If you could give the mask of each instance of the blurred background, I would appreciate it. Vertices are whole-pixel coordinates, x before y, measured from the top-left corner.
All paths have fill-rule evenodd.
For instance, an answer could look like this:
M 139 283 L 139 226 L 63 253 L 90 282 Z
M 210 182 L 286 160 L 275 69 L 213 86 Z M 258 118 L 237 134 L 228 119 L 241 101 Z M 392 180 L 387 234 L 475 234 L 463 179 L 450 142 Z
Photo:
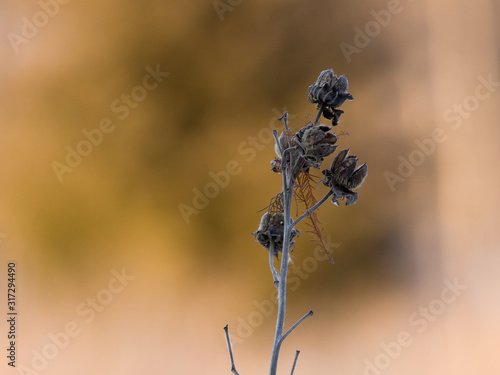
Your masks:
M 282 129 L 276 118 L 288 109 L 292 128 L 299 129 L 316 116 L 315 106 L 307 101 L 307 88 L 324 68 L 347 75 L 354 101 L 343 104 L 339 143 L 369 165 L 369 174 L 355 206 L 325 204 L 319 212 L 324 238 L 332 244 L 334 264 L 329 263 L 304 231 L 293 254 L 286 323 L 288 327 L 311 308 L 316 312 L 283 343 L 278 372 L 289 375 L 296 349 L 302 351 L 294 374 L 499 374 L 497 351 L 500 328 L 499 178 L 500 58 L 499 2 L 493 0 L 463 1 L 270 1 L 55 1 L 4 1 L 0 5 L 1 67 L 0 207 L 1 295 L 7 294 L 7 262 L 16 261 L 18 322 L 16 370 L 1 362 L 7 373 L 86 374 L 230 374 L 230 365 L 223 329 L 229 323 L 237 369 L 242 374 L 267 374 L 271 352 L 276 310 L 267 253 L 249 234 L 257 230 L 262 210 L 281 188 L 281 176 L 269 171 L 274 154 L 271 129 Z M 2 347 L 8 347 L 6 314 L 0 323 Z M 326 192 L 318 184 L 317 198 Z

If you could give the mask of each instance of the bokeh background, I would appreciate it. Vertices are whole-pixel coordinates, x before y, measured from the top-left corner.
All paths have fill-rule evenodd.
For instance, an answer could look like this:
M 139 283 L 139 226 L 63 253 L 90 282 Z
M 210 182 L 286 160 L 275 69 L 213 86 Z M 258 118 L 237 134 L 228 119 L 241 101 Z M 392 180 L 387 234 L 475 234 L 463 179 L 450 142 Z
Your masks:
M 354 101 L 346 103 L 338 130 L 348 132 L 338 143 L 369 163 L 369 175 L 355 207 L 326 205 L 319 211 L 325 235 L 333 244 L 334 265 L 319 256 L 306 233 L 299 238 L 293 256 L 295 281 L 288 297 L 288 327 L 311 308 L 316 312 L 284 342 L 278 373 L 289 374 L 296 348 L 301 351 L 295 374 L 500 374 L 498 355 L 500 300 L 499 203 L 500 38 L 498 1 L 321 1 L 105 1 L 34 2 L 5 0 L 0 7 L 1 50 L 0 229 L 2 311 L 6 310 L 6 264 L 13 259 L 17 265 L 18 326 L 17 369 L 10 368 L 2 358 L 2 374 L 27 373 L 27 368 L 46 374 L 230 374 L 229 358 L 222 327 L 229 323 L 239 373 L 267 373 L 274 331 L 273 287 L 266 253 L 249 234 L 257 229 L 262 209 L 281 188 L 281 177 L 269 171 L 274 154 L 270 130 L 281 126 L 275 119 L 286 109 L 291 114 L 291 125 L 297 130 L 315 115 L 315 107 L 306 100 L 307 88 L 326 67 L 348 76 Z M 74 148 L 107 117 L 115 128 L 59 182 L 52 163 L 65 163 L 68 146 Z M 196 189 L 202 192 L 231 161 L 240 167 L 199 212 L 183 217 L 180 207 L 192 206 Z M 112 108 L 143 82 L 148 67 L 170 73 L 151 91 L 134 90 L 135 95 L 148 93 L 126 113 Z M 420 160 L 417 143 L 431 138 L 439 127 L 444 143 L 427 142 L 430 151 Z M 394 180 L 402 161 L 411 159 L 419 164 Z M 0 323 L 2 348 L 8 347 L 6 314 Z M 116 272 L 130 275 L 117 292 Z M 68 322 L 77 327 L 75 336 L 64 339 Z M 449 282 L 464 286 L 450 295 Z M 402 334 L 406 347 L 393 344 Z M 367 38 L 357 36 L 360 30 L 372 34 Z M 392 348 L 392 358 L 387 355 L 383 346 Z M 318 198 L 325 192 L 318 186 Z

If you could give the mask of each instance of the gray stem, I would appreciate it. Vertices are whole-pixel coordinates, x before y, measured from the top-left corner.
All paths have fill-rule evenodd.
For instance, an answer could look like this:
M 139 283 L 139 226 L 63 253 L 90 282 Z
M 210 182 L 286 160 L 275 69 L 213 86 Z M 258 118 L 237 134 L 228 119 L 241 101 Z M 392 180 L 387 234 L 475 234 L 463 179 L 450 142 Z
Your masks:
M 275 242 L 271 241 L 269 251 L 269 261 L 271 270 L 273 277 L 273 282 L 276 287 L 278 287 L 279 283 L 279 279 L 277 273 L 277 272 L 274 266 L 274 256 L 273 258 L 274 250 L 274 243 Z
M 292 227 L 294 227 L 303 219 L 308 217 L 317 209 L 333 194 L 332 190 L 328 190 L 330 191 L 319 201 L 312 207 L 310 208 L 303 214 L 293 222 Z
M 315 120 L 313 124 L 313 126 L 316 126 L 320 119 L 321 115 L 323 111 L 324 104 L 323 101 L 319 108 L 318 113 Z
M 311 316 L 315 313 L 311 310 L 310 309 L 308 313 L 307 313 L 294 324 L 283 336 L 281 340 L 283 342 L 290 333 L 297 327 L 307 318 L 310 316 Z
M 293 228 L 291 214 L 291 209 L 293 193 L 294 181 L 290 173 L 289 168 L 286 162 L 282 164 L 283 194 L 284 216 L 284 236 L 282 252 L 281 265 L 279 277 L 278 294 L 278 311 L 275 334 L 272 353 L 270 369 L 270 375 L 276 375 L 277 369 L 278 359 L 282 341 L 286 309 L 286 292 L 289 252 L 291 233 Z M 276 140 L 279 144 L 276 133 L 275 135 Z
M 291 373 L 291 375 L 295 374 L 294 373 L 295 368 L 300 352 L 301 351 L 297 350 L 296 353 L 292 368 Z
M 228 331 L 228 326 L 227 324 L 224 328 L 225 333 L 228 347 L 229 352 L 230 356 L 231 364 L 231 373 L 232 371 L 234 375 L 239 375 L 235 367 L 232 350 L 232 347 Z

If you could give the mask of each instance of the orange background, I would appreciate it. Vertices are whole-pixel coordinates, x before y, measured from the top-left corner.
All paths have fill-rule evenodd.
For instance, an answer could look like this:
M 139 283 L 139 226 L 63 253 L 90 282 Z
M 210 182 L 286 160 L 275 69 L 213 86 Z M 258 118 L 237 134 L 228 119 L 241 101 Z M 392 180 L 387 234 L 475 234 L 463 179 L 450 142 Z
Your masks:
M 499 87 L 480 87 L 483 79 L 500 82 L 498 1 L 378 1 L 359 3 L 343 1 L 236 1 L 219 15 L 211 1 L 71 2 L 58 5 L 43 11 L 39 2 L 4 1 L 1 6 L 0 113 L 0 225 L 1 295 L 5 296 L 7 262 L 17 261 L 17 364 L 32 368 L 36 353 L 54 354 L 38 374 L 230 374 L 230 364 L 222 328 L 227 324 L 233 336 L 249 335 L 233 346 L 237 369 L 242 375 L 268 372 L 276 316 L 260 312 L 256 305 L 268 307 L 273 288 L 266 251 L 252 239 L 263 209 L 281 188 L 281 178 L 269 171 L 274 152 L 268 129 L 280 126 L 276 119 L 286 107 L 296 130 L 316 115 L 315 106 L 307 102 L 307 88 L 324 68 L 347 75 L 354 101 L 345 103 L 338 130 L 350 133 L 339 138 L 339 149 L 348 148 L 370 167 L 356 206 L 325 205 L 319 210 L 325 236 L 334 244 L 335 265 L 314 259 L 315 247 L 304 230 L 293 254 L 294 265 L 311 270 L 296 278 L 288 297 L 287 327 L 310 309 L 316 312 L 284 342 L 278 373 L 289 374 L 295 350 L 302 351 L 294 374 L 371 374 L 367 363 L 379 363 L 382 374 L 500 374 L 497 356 L 500 306 L 499 200 Z M 52 163 L 64 163 L 68 145 L 74 149 L 106 117 L 116 126 L 59 182 Z M 194 189 L 202 190 L 232 161 L 233 175 L 202 210 L 185 221 L 178 205 L 193 205 Z M 149 67 L 170 73 L 153 90 L 140 90 Z M 412 158 L 419 164 L 391 188 L 387 172 L 397 175 L 402 161 Z M 17 45 L 11 41 L 34 16 L 40 25 L 36 33 Z M 115 108 L 130 92 L 146 96 L 126 113 Z M 107 304 L 98 304 L 92 321 L 83 313 L 94 298 Z M 112 279 L 123 270 L 133 279 L 121 288 Z M 466 286 L 452 299 L 446 280 Z M 51 352 L 51 334 L 64 341 L 56 353 Z M 7 347 L 7 325 L 2 317 L 0 342 Z M 428 154 L 419 160 L 418 142 L 428 145 Z M 68 322 L 79 334 L 63 340 Z M 341 50 L 344 42 L 358 49 L 348 56 Z M 1 359 L 2 374 L 17 373 Z M 393 359 L 384 354 L 384 346 L 393 349 Z M 405 347 L 390 344 L 402 337 Z M 373 36 L 356 37 L 360 29 Z M 444 142 L 425 141 L 435 135 Z M 319 185 L 318 199 L 325 193 Z

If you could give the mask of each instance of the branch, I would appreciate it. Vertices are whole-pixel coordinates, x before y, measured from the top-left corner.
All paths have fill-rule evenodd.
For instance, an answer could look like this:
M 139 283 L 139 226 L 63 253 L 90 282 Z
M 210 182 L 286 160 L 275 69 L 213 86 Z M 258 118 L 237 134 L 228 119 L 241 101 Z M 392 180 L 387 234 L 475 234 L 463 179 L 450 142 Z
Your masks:
M 322 112 L 323 112 L 324 102 L 322 102 L 319 108 L 319 110 L 315 120 L 313 124 L 313 126 L 316 126 L 320 119 Z
M 293 222 L 292 227 L 293 228 L 302 220 L 308 217 L 326 201 L 333 193 L 331 189 L 330 189 L 328 193 L 319 201 L 312 207 L 310 208 L 303 214 L 297 219 Z
M 280 341 L 280 344 L 284 341 L 286 337 L 308 317 L 313 315 L 315 313 L 311 310 L 307 313 L 294 324 L 282 337 Z
M 286 110 L 282 116 L 277 119 L 280 121 L 282 121 L 283 120 L 285 128 L 286 129 L 288 130 L 289 129 L 288 126 L 288 113 Z
M 297 349 L 296 353 L 292 369 L 291 374 L 292 375 L 293 375 L 295 368 L 298 357 L 300 353 L 299 349 L 298 351 Z
M 275 270 L 274 263 L 273 255 L 274 251 L 274 242 L 272 241 L 270 242 L 269 255 L 269 261 L 271 270 L 273 277 L 273 282 L 276 287 L 278 287 L 279 284 L 279 280 L 276 269 Z
M 230 356 L 231 364 L 231 373 L 232 371 L 234 375 L 239 375 L 235 367 L 232 350 L 232 347 L 228 331 L 228 326 L 227 324 L 224 328 L 225 333 L 228 347 L 229 352 Z
M 278 295 L 278 309 L 275 334 L 271 358 L 270 375 L 277 375 L 277 369 L 278 359 L 282 341 L 284 324 L 286 311 L 286 290 L 288 266 L 290 244 L 292 228 L 291 209 L 294 185 L 294 181 L 290 176 L 289 170 L 287 166 L 286 162 L 282 164 L 283 196 L 284 220 L 284 238 L 283 240 L 281 264 L 279 276 Z M 286 158 L 281 160 L 286 160 Z

